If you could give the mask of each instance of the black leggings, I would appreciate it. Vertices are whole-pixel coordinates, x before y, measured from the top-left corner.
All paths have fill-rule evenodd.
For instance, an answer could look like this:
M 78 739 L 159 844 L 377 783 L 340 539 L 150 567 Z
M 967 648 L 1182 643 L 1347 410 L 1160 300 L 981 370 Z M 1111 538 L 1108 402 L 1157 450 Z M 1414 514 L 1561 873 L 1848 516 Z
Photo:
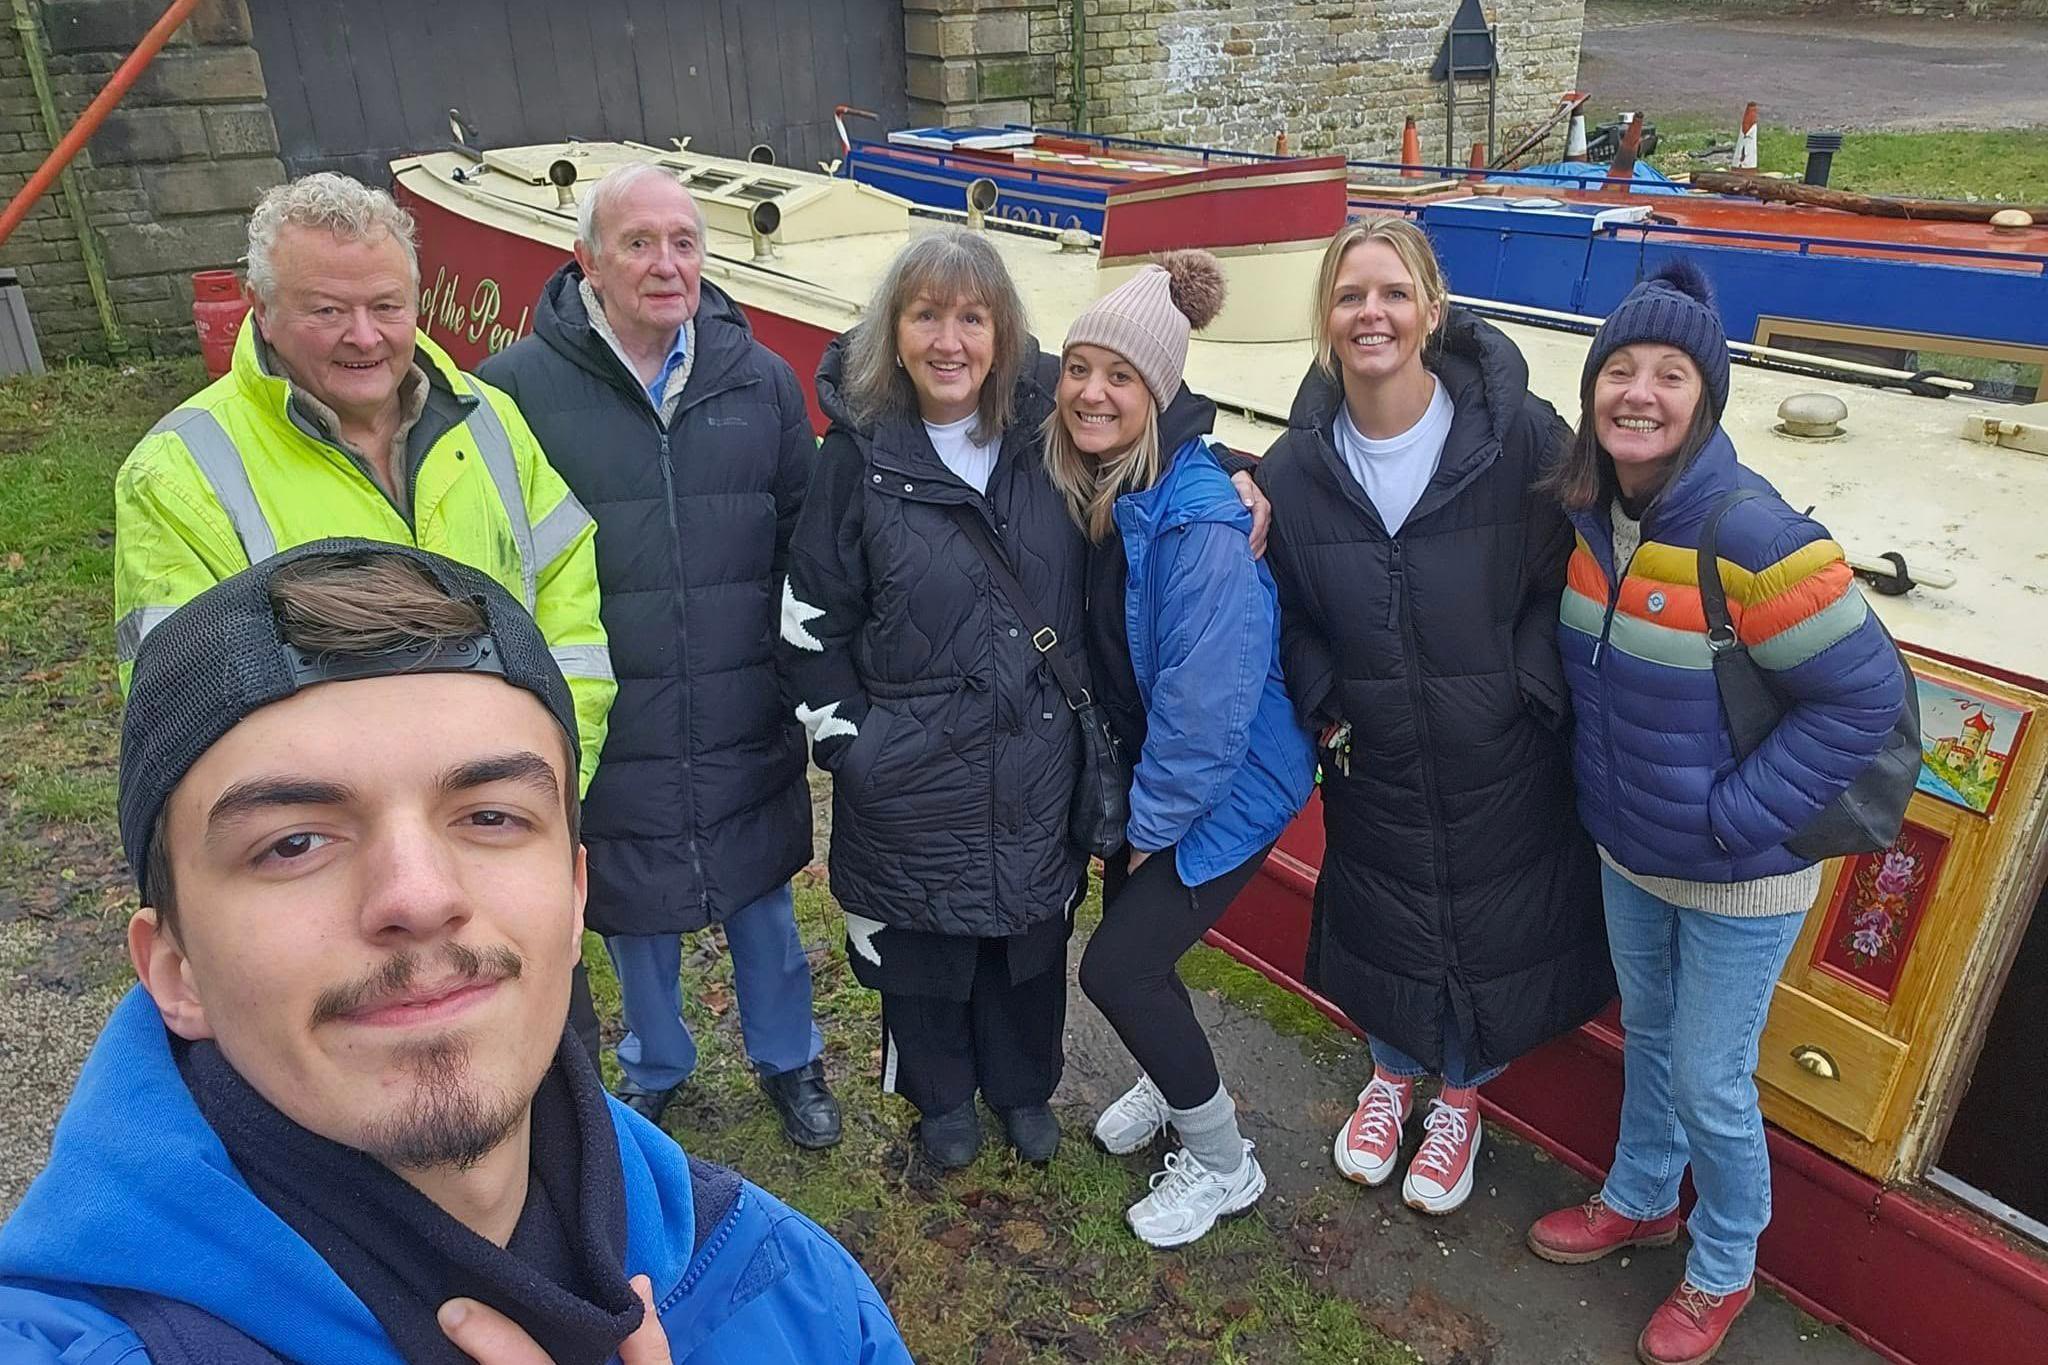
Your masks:
M 1104 863 L 1104 915 L 1084 954 L 1078 974 L 1083 991 L 1109 1021 L 1130 1052 L 1174 1109 L 1193 1109 L 1214 1097 L 1220 1083 L 1214 1057 L 1175 965 L 1221 916 L 1263 863 L 1271 845 L 1231 871 L 1190 889 L 1179 880 L 1172 847 L 1151 855 L 1133 875 L 1126 871 L 1125 855 L 1115 855 Z

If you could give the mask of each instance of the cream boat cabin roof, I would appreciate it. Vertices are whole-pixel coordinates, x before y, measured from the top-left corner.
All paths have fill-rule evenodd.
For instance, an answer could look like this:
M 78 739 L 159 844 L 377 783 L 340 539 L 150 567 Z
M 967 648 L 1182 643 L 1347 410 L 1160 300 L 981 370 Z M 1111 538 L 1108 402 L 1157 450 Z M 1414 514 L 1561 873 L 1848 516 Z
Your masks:
M 2048 507 L 2048 457 L 1964 438 L 1971 416 L 2013 419 L 2016 409 L 1959 396 L 1937 400 L 1850 382 L 1737 364 L 1724 422 L 1743 461 L 1769 478 L 1793 505 L 1812 508 L 1856 561 L 1875 561 L 1895 550 L 1915 573 L 1954 579 L 1945 589 L 1921 585 L 1902 597 L 1869 597 L 1901 640 L 2036 677 L 2048 677 L 2048 554 L 2040 519 Z M 452 150 L 399 161 L 393 170 L 408 190 L 474 221 L 570 250 L 577 212 L 548 180 L 548 166 L 564 158 L 577 166 L 580 191 L 617 163 L 650 158 L 674 167 L 703 203 L 710 232 L 705 273 L 742 304 L 836 331 L 856 323 L 887 262 L 909 237 L 944 225 L 885 192 L 816 173 L 624 144 L 572 143 L 484 153 L 482 162 Z M 1289 290 L 1275 290 L 1269 269 L 1254 292 L 1298 320 L 1297 339 L 1257 342 L 1193 341 L 1187 380 L 1225 408 L 1217 434 L 1238 447 L 1261 452 L 1278 436 L 1311 354 L 1306 335 L 1312 271 L 1297 261 Z M 1051 347 L 1102 286 L 1096 254 L 1007 224 L 988 229 L 1016 279 L 1040 343 Z M 1575 420 L 1586 337 L 1511 321 L 1499 323 L 1527 357 L 1533 390 Z M 1779 407 L 1789 397 L 1818 392 L 1838 397 L 1848 409 L 1840 437 L 1806 441 L 1779 433 Z M 764 200 L 781 209 L 771 257 L 757 260 L 746 213 Z M 1240 275 L 1235 263 L 1261 254 L 1255 250 L 1224 256 L 1226 274 Z

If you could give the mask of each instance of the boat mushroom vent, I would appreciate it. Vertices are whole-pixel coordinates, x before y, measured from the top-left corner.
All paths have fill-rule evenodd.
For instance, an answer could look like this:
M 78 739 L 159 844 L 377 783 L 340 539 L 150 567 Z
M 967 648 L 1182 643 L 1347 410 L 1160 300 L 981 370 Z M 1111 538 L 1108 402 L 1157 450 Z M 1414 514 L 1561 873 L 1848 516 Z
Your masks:
M 1783 401 L 1778 408 L 1779 424 L 1773 429 L 1779 434 L 1796 439 L 1813 441 L 1836 440 L 1845 434 L 1842 427 L 1848 416 L 1848 406 L 1836 395 L 1825 393 L 1805 393 L 1791 396 Z
M 756 260 L 768 259 L 774 255 L 772 240 L 781 223 L 781 210 L 774 202 L 766 200 L 752 204 L 748 212 L 749 226 Z
M 574 162 L 566 158 L 560 158 L 551 162 L 547 170 L 547 178 L 556 190 L 559 207 L 572 207 L 576 202 L 573 188 L 579 177 L 579 171 Z
M 992 178 L 980 177 L 972 181 L 966 188 L 967 226 L 977 231 L 983 227 L 986 215 L 994 210 L 998 199 L 998 187 Z

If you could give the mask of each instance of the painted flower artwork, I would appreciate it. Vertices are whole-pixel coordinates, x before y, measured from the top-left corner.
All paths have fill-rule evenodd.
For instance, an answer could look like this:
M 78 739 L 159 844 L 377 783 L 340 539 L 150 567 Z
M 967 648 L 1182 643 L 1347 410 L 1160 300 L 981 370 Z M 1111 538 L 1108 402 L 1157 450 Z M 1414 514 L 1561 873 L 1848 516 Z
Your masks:
M 1939 833 L 1908 822 L 1890 848 L 1850 859 L 1837 885 L 1827 922 L 1816 948 L 1818 963 L 1880 997 L 1889 997 L 1905 964 L 1914 936 L 1931 903 L 1947 842 Z
M 1891 961 L 1897 956 L 1900 931 L 1906 922 L 1908 902 L 1920 876 L 1920 862 L 1912 855 L 1896 847 L 1885 851 L 1873 877 L 1860 889 L 1851 909 L 1848 946 L 1852 957 L 1859 966 Z

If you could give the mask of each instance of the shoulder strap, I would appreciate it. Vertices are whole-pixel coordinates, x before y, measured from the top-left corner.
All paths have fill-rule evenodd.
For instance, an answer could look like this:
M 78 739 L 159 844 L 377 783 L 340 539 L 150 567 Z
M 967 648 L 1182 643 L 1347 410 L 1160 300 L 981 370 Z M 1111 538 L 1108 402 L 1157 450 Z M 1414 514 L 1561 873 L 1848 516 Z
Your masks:
M 963 503 L 953 503 L 946 509 L 987 563 L 996 584 L 1031 635 L 1031 642 L 1045 660 L 1070 707 L 1077 710 L 1089 704 L 1091 699 L 1088 689 L 1074 673 L 1059 648 L 1060 638 L 1038 610 L 1030 595 L 1011 569 L 1006 556 L 994 539 L 985 520 L 973 507 Z
M 150 1365 L 283 1365 L 283 1358 L 221 1319 L 193 1305 L 139 1290 L 101 1287 L 94 1290 L 104 1308 L 129 1326 L 141 1341 Z
M 1717 545 L 1718 527 L 1727 511 L 1740 502 L 1763 495 L 1756 489 L 1737 489 L 1724 496 L 1710 511 L 1700 531 L 1697 553 L 1697 572 L 1710 647 L 1719 650 L 1731 646 L 1736 638 L 1727 608 L 1724 585 L 1720 575 Z

